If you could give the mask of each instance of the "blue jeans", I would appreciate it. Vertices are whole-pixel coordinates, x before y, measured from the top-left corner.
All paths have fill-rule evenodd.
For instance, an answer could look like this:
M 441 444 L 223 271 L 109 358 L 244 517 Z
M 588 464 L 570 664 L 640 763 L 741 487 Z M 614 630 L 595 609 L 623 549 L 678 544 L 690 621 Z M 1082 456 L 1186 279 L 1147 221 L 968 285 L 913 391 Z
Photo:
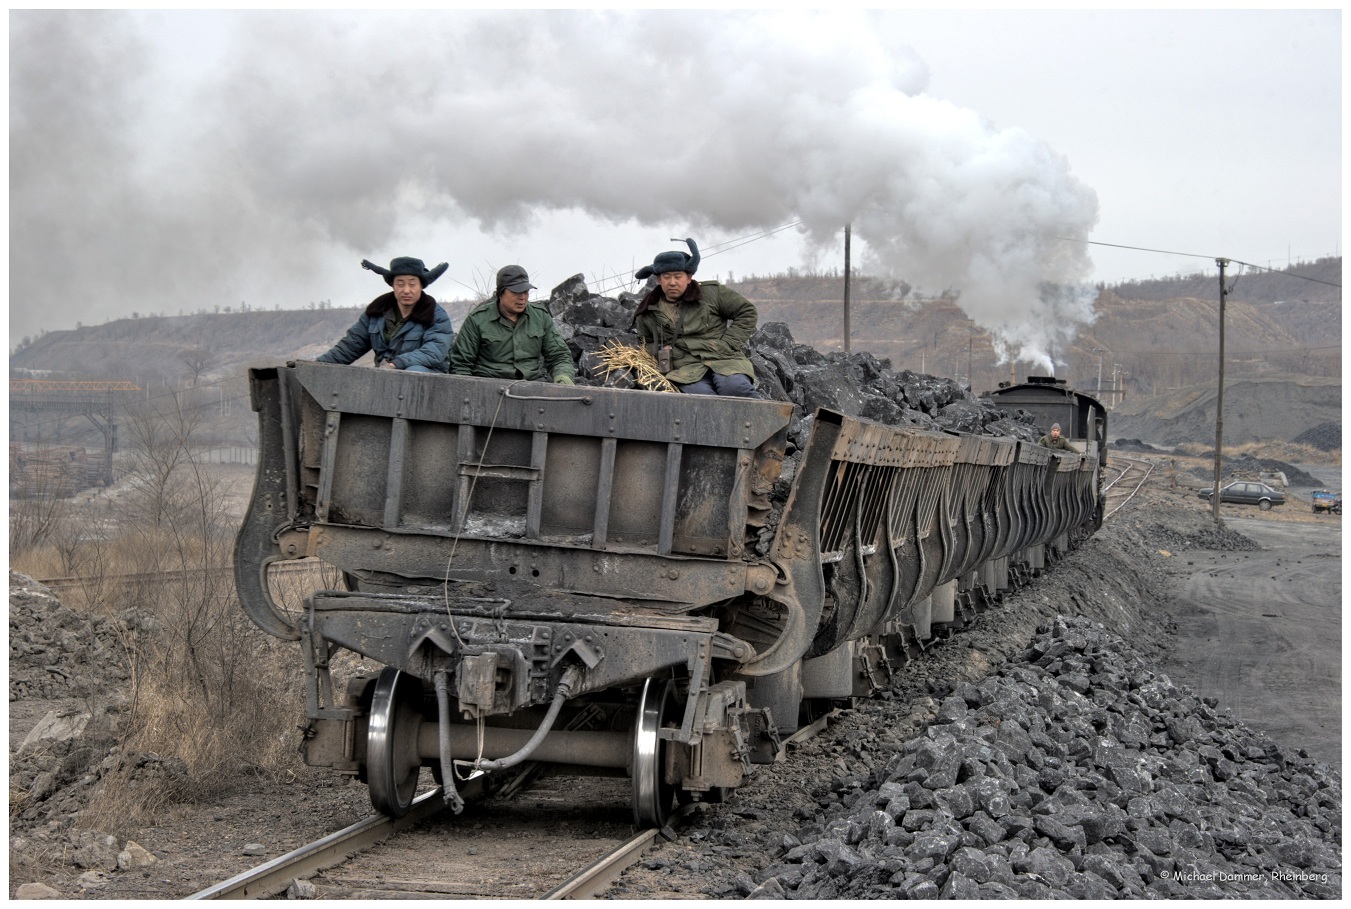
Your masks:
M 750 378 L 744 374 L 720 375 L 709 369 L 704 376 L 695 382 L 676 386 L 682 393 L 711 395 L 732 396 L 762 399 Z

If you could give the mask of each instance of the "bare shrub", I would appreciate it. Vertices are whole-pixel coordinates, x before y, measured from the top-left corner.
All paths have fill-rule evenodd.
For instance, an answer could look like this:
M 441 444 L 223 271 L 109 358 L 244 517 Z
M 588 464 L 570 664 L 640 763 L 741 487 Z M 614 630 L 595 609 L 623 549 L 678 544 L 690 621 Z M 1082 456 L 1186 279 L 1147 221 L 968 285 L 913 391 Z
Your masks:
M 149 403 L 129 415 L 124 436 L 130 443 L 129 490 L 115 539 L 82 546 L 81 595 L 85 608 L 118 618 L 131 679 L 119 758 L 106 772 L 83 823 L 95 825 L 133 818 L 148 821 L 167 804 L 187 798 L 207 797 L 251 774 L 276 772 L 295 762 L 300 685 L 295 645 L 276 641 L 253 626 L 238 604 L 231 563 L 236 522 L 226 507 L 227 492 L 209 469 L 194 439 L 199 413 L 170 400 Z
M 12 452 L 10 466 L 9 554 L 12 566 L 18 567 L 21 559 L 50 544 L 52 536 L 70 512 L 69 489 L 65 478 L 56 472 L 43 470 L 23 471 Z M 16 478 L 21 471 L 23 475 L 21 484 Z

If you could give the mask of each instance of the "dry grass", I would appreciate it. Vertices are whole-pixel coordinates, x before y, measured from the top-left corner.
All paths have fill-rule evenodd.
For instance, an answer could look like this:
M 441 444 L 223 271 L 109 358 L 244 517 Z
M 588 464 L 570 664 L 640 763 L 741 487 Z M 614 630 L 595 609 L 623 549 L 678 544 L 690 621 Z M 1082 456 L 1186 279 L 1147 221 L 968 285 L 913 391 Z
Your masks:
M 1209 484 L 1197 481 L 1190 472 L 1194 468 L 1210 469 L 1213 465 L 1213 458 L 1192 457 L 1131 452 L 1127 456 L 1132 459 L 1151 461 L 1157 466 L 1148 485 L 1156 489 L 1169 489 L 1176 495 L 1179 507 L 1191 509 L 1211 515 L 1211 503 L 1196 496 L 1196 490 Z M 1285 490 L 1286 503 L 1264 512 L 1255 506 L 1221 502 L 1220 518 L 1249 518 L 1287 523 L 1330 524 L 1340 525 L 1341 515 L 1313 513 L 1310 499 Z
M 612 373 L 631 369 L 637 386 L 647 390 L 669 392 L 678 392 L 676 388 L 660 371 L 654 357 L 644 347 L 631 347 L 612 340 L 595 353 L 604 366 L 604 371 L 607 379 Z
M 102 686 L 97 699 L 102 704 L 117 704 L 114 759 L 105 765 L 79 825 L 114 830 L 150 822 L 177 802 L 208 798 L 254 775 L 290 773 L 296 768 L 304 690 L 297 644 L 273 640 L 253 625 L 238 603 L 231 566 L 237 515 L 231 512 L 231 490 L 193 458 L 189 448 L 175 449 L 190 437 L 190 428 L 166 433 L 161 416 L 151 415 L 140 428 L 142 454 L 116 495 L 73 503 L 73 520 L 53 525 L 45 537 L 17 547 L 11 522 L 11 566 L 34 577 L 79 577 L 77 585 L 60 590 L 63 604 L 82 615 L 106 618 L 103 660 L 116 660 L 130 681 Z M 278 595 L 297 614 L 305 592 L 298 576 L 281 583 Z M 315 571 L 310 587 L 330 581 Z M 108 753 L 99 749 L 95 764 Z
M 59 554 L 53 545 L 38 545 L 12 554 L 10 560 L 10 569 L 35 578 L 48 578 L 61 576 L 62 567 Z
M 1258 441 L 1235 445 L 1225 444 L 1224 449 L 1226 457 L 1249 456 L 1262 459 L 1279 460 L 1288 463 L 1325 464 L 1341 465 L 1340 449 L 1327 451 L 1308 445 L 1279 441 Z M 1213 460 L 1214 444 L 1188 442 L 1177 446 L 1178 453 L 1194 457 L 1204 457 L 1208 454 Z
M 274 640 L 255 628 L 239 606 L 232 578 L 219 547 L 200 543 L 185 548 L 206 555 L 208 569 L 170 557 L 173 547 L 158 535 L 120 540 L 114 557 L 67 596 L 68 606 L 115 619 L 109 625 L 119 630 L 119 648 L 130 678 L 119 725 L 121 759 L 103 777 L 82 823 L 104 829 L 127 822 L 150 823 L 168 804 L 210 796 L 256 773 L 277 773 L 294 766 L 302 704 L 296 644 Z M 148 571 L 168 572 L 161 581 L 137 581 L 130 587 L 116 576 Z

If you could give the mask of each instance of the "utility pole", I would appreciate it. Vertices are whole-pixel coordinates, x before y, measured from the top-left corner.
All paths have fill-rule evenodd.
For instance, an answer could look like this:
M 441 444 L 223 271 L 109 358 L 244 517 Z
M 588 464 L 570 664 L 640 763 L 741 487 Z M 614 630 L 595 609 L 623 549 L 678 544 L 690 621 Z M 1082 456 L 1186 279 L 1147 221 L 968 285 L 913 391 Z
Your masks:
M 1102 354 L 1108 350 L 1104 348 L 1093 348 L 1091 351 L 1098 354 L 1098 364 L 1097 379 L 1096 396 L 1101 398 L 1102 394 L 1102 371 L 1103 359 Z
M 843 304 L 843 346 L 846 353 L 851 352 L 850 281 L 850 274 L 851 270 L 850 261 L 851 231 L 851 224 L 846 224 L 844 236 L 844 281 Z
M 1225 335 L 1224 331 L 1226 291 L 1225 282 L 1225 270 L 1228 263 L 1227 259 L 1216 259 L 1219 270 L 1219 354 L 1217 399 L 1216 432 L 1213 488 L 1212 497 L 1212 513 L 1214 522 L 1220 525 L 1220 486 L 1222 463 L 1223 427 L 1223 406 L 1225 351 Z

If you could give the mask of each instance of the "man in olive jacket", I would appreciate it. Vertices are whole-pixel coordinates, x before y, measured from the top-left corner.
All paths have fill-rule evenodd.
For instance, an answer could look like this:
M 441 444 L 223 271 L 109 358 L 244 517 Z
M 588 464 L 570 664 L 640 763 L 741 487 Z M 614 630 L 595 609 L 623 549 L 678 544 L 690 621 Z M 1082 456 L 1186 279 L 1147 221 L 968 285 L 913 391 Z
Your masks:
M 754 385 L 754 369 L 743 349 L 757 327 L 758 315 L 754 306 L 741 295 L 713 281 L 697 282 L 691 279 L 701 259 L 696 243 L 686 238 L 691 254 L 674 251 L 657 254 L 652 265 L 639 269 L 634 276 L 641 280 L 655 274 L 660 282 L 638 305 L 634 318 L 640 339 L 664 370 L 669 357 L 668 380 L 684 393 L 761 398 Z
M 1061 435 L 1060 423 L 1054 423 L 1048 433 L 1039 439 L 1039 445 L 1047 448 L 1071 451 L 1077 451 Z
M 495 296 L 480 304 L 465 317 L 452 349 L 451 373 L 514 380 L 547 381 L 563 384 L 574 384 L 575 369 L 571 355 L 549 312 L 543 306 L 529 302 L 529 291 L 534 288 L 525 269 L 517 265 L 503 267 L 497 274 Z

